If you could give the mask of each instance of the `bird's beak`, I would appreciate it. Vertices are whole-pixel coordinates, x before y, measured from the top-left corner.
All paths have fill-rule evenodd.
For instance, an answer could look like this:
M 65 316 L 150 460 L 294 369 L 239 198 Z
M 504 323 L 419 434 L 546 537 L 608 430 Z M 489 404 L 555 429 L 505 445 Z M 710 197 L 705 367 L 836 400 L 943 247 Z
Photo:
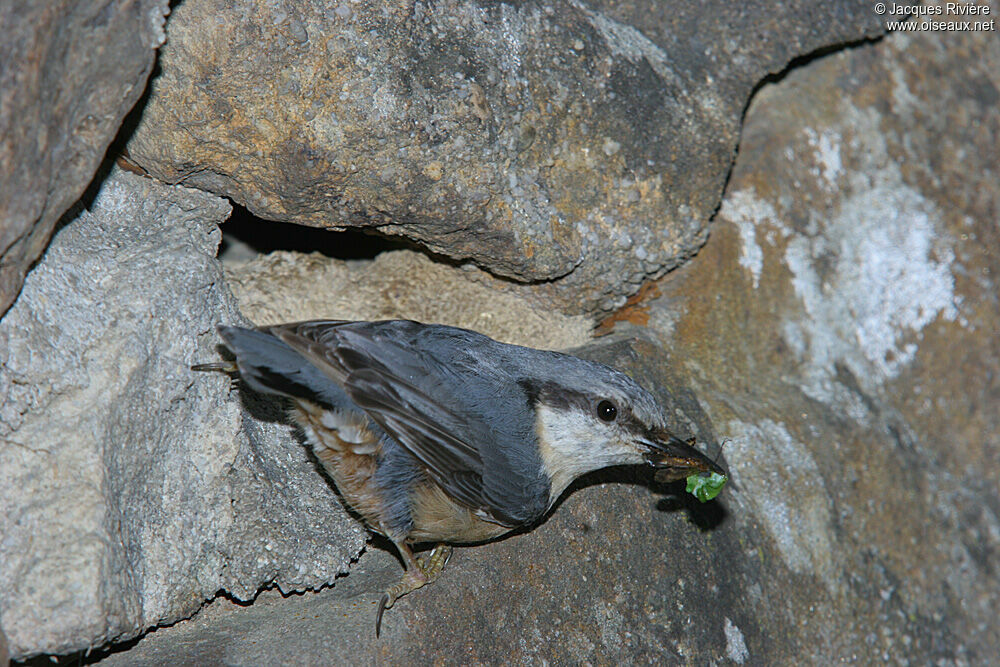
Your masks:
M 726 476 L 725 470 L 694 447 L 695 438 L 684 441 L 666 431 L 656 433 L 651 433 L 644 437 L 637 438 L 637 442 L 643 449 L 646 462 L 658 469 L 657 481 L 671 481 L 684 478 L 699 472 L 713 472 Z

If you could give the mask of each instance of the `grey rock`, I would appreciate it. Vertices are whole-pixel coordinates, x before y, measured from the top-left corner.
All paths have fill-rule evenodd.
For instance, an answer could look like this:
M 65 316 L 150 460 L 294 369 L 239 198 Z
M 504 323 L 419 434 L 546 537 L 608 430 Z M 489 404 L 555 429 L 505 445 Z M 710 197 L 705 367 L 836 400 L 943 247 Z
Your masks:
M 123 119 L 142 94 L 153 65 L 157 48 L 164 42 L 164 16 L 169 12 L 168 0 L 59 0 L 51 2 L 5 2 L 0 5 L 0 150 L 0 274 L 0 316 L 6 311 L 17 295 L 28 267 L 41 255 L 60 216 L 84 193 Z
M 1000 45 L 994 31 L 904 33 L 817 60 L 762 88 L 747 112 L 742 147 L 710 239 L 694 261 L 660 282 L 616 324 L 619 334 L 636 331 L 621 320 L 648 323 L 636 343 L 602 342 L 588 353 L 627 369 L 676 408 L 677 423 L 707 442 L 722 442 L 733 480 L 714 503 L 694 505 L 679 490 L 620 484 L 601 476 L 574 490 L 540 528 L 492 544 L 457 550 L 440 581 L 400 600 L 386 615 L 383 640 L 357 636 L 371 619 L 381 584 L 393 574 L 382 554 L 365 553 L 350 576 L 329 591 L 292 600 L 267 599 L 260 609 L 214 603 L 211 614 L 150 635 L 109 664 L 143 664 L 175 642 L 188 662 L 219 656 L 234 664 L 272 664 L 278 657 L 312 665 L 336 662 L 346 653 L 368 662 L 436 661 L 443 664 L 569 662 L 792 664 L 984 664 L 1000 653 L 997 558 L 1000 553 L 1000 411 L 1000 366 L 995 333 L 1000 327 L 996 217 L 1000 199 L 995 173 L 1000 143 Z
M 191 665 L 270 665 L 281 664 L 314 665 L 377 663 L 386 646 L 402 639 L 402 624 L 383 627 L 382 642 L 375 642 L 373 626 L 377 602 L 385 589 L 398 582 L 401 570 L 399 561 L 386 551 L 369 549 L 352 569 L 349 577 L 340 579 L 334 587 L 306 595 L 282 596 L 276 589 L 262 592 L 251 605 L 238 605 L 224 598 L 218 598 L 191 619 L 151 634 L 142 640 L 136 650 L 117 650 L 106 655 L 98 664 L 136 667 L 156 667 L 166 664 Z
M 885 29 L 866 1 L 794 2 L 776 14 L 771 3 L 640 3 L 609 7 L 607 12 L 575 0 L 514 3 L 338 3 L 324 0 L 236 5 L 220 0 L 189 0 L 176 9 L 145 114 L 128 147 L 134 159 L 158 178 L 228 195 L 261 217 L 329 228 L 362 226 L 415 239 L 437 253 L 474 262 L 493 273 L 522 282 L 541 282 L 549 300 L 564 312 L 593 314 L 614 309 L 639 286 L 626 275 L 659 276 L 694 253 L 707 237 L 707 220 L 718 204 L 737 140 L 740 118 L 750 91 L 764 75 L 782 68 L 792 57 L 826 46 L 878 35 Z
M 747 112 L 740 152 L 710 240 L 693 264 L 662 284 L 662 299 L 648 304 L 651 323 L 667 312 L 675 323 L 667 340 L 722 436 L 732 440 L 724 449 L 742 493 L 733 495 L 732 513 L 759 523 L 769 546 L 762 551 L 768 579 L 779 571 L 788 597 L 774 608 L 793 644 L 822 664 L 847 655 L 861 662 L 972 664 L 991 661 L 1000 646 L 997 557 L 1000 552 L 1000 413 L 996 410 L 1000 365 L 995 333 L 1000 327 L 996 215 L 1000 199 L 995 170 L 1000 161 L 1000 115 L 998 108 L 1000 45 L 993 30 L 953 32 L 923 30 L 823 58 L 760 90 Z M 749 654 L 772 661 L 764 638 L 745 637 Z M 933 20 L 967 19 L 942 13 Z
M 89 207 L 59 232 L 41 262 L 30 272 L 20 297 L 0 323 L 0 496 L 0 624 L 14 659 L 38 653 L 63 653 L 132 637 L 149 628 L 188 616 L 222 589 L 238 599 L 251 599 L 265 584 L 295 591 L 331 583 L 363 546 L 364 531 L 344 512 L 333 491 L 271 403 L 244 406 L 224 375 L 192 372 L 191 363 L 218 360 L 216 323 L 243 322 L 214 257 L 220 237 L 217 225 L 231 212 L 228 202 L 199 191 L 164 184 L 115 170 Z
M 307 254 L 277 251 L 244 263 L 226 265 L 225 276 L 245 316 L 256 323 L 263 324 L 330 318 L 354 320 L 408 319 L 474 329 L 504 342 L 558 350 L 582 345 L 591 338 L 592 323 L 586 318 L 555 313 L 530 299 L 531 287 L 522 285 L 516 292 L 502 281 L 472 266 L 458 268 L 434 261 L 412 249 L 381 253 L 370 261 L 342 261 L 314 253 Z

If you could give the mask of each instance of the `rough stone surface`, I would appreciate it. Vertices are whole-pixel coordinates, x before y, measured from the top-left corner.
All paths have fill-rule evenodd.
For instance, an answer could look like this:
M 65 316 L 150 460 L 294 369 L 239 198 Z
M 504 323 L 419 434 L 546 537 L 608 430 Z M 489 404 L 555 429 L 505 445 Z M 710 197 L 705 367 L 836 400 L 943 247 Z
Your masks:
M 469 266 L 458 268 L 434 262 L 422 254 L 408 250 L 380 253 L 373 261 L 340 261 L 315 253 L 275 252 L 245 263 L 227 266 L 225 275 L 244 315 L 256 323 L 263 324 L 326 318 L 362 320 L 405 319 L 463 327 L 479 331 L 504 342 L 558 350 L 582 345 L 591 338 L 592 323 L 582 316 L 571 317 L 548 311 L 510 293 L 509 286 L 479 269 Z M 520 292 L 531 292 L 525 285 Z
M 287 427 L 258 405 L 246 415 L 226 376 L 191 372 L 191 363 L 216 359 L 217 322 L 242 322 L 214 256 L 220 237 L 217 224 L 229 215 L 230 204 L 212 195 L 115 171 L 86 210 L 58 233 L 44 258 L 29 275 L 19 299 L 0 323 L 0 475 L 0 624 L 14 659 L 41 652 L 62 653 L 131 637 L 151 627 L 190 615 L 222 588 L 240 600 L 252 598 L 262 586 L 275 583 L 287 591 L 331 583 L 363 546 L 364 533 L 343 510 L 334 492 Z
M 394 576 L 381 554 L 365 553 L 342 589 L 240 609 L 214 608 L 216 615 L 157 632 L 108 663 L 145 664 L 173 644 L 191 662 L 220 655 L 229 664 L 269 664 L 293 654 L 303 664 L 335 663 L 345 650 L 362 661 L 469 663 L 567 661 L 711 664 L 987 664 L 1000 652 L 997 558 L 1000 550 L 1000 412 L 1000 361 L 995 332 L 1000 329 L 997 152 L 1000 145 L 1000 45 L 994 32 L 925 32 L 902 34 L 814 61 L 761 90 L 747 112 L 740 154 L 709 242 L 695 260 L 658 285 L 661 296 L 632 305 L 633 321 L 645 320 L 655 342 L 605 343 L 590 351 L 634 373 L 677 407 L 692 430 L 707 441 L 723 441 L 734 484 L 706 507 L 662 497 L 657 487 L 597 484 L 572 492 L 540 528 L 496 543 L 457 551 L 440 581 L 401 600 L 386 616 L 382 641 L 362 634 L 374 613 L 379 589 Z
M 0 6 L 0 140 L 0 258 L 0 316 L 18 295 L 26 271 L 43 251 L 60 216 L 83 194 L 127 112 L 141 96 L 154 62 L 156 49 L 164 42 L 163 17 L 169 12 L 167 0 L 61 0 L 45 2 L 3 2 Z
M 158 667 L 165 664 L 188 665 L 258 665 L 293 664 L 300 665 L 373 664 L 373 650 L 379 645 L 374 641 L 373 624 L 376 602 L 385 589 L 398 581 L 401 569 L 398 561 L 385 550 L 366 551 L 363 561 L 352 567 L 351 576 L 338 581 L 335 587 L 313 593 L 283 597 L 278 591 L 270 590 L 261 593 L 252 605 L 237 605 L 223 598 L 214 601 L 192 619 L 168 628 L 162 628 L 144 637 L 136 650 L 124 650 L 120 647 L 99 661 L 103 665 L 119 665 L 131 667 Z M 398 641 L 401 635 L 399 626 L 382 628 L 385 641 Z
M 645 280 L 679 264 L 705 241 L 709 216 L 717 206 L 738 136 L 740 117 L 753 85 L 797 54 L 882 33 L 883 25 L 865 0 L 787 3 L 777 14 L 770 3 L 616 3 L 605 13 L 577 1 L 506 3 L 452 1 L 383 3 L 315 0 L 234 4 L 225 0 L 189 0 L 176 8 L 144 118 L 128 146 L 133 158 L 156 177 L 228 195 L 261 217 L 326 227 L 363 226 L 409 237 L 446 256 L 471 260 L 495 274 L 521 281 L 546 282 L 550 300 L 568 313 L 604 313 L 623 303 Z M 623 21 L 640 19 L 641 31 Z
M 994 564 L 1000 552 L 1000 352 L 995 339 L 1000 326 L 1000 232 L 996 224 L 1000 201 L 996 169 L 1000 161 L 1000 43 L 995 32 L 925 32 L 892 35 L 882 42 L 822 59 L 761 90 L 748 111 L 739 155 L 712 237 L 696 261 L 662 284 L 663 300 L 650 305 L 650 319 L 665 335 L 721 436 L 732 439 L 725 451 L 742 493 L 732 495 L 732 514 L 751 517 L 765 528 L 768 579 L 780 573 L 785 594 L 768 609 L 791 643 L 824 665 L 844 656 L 870 662 L 978 664 L 992 661 L 1000 649 L 1000 582 Z M 767 643 L 747 635 L 748 654 L 770 662 Z

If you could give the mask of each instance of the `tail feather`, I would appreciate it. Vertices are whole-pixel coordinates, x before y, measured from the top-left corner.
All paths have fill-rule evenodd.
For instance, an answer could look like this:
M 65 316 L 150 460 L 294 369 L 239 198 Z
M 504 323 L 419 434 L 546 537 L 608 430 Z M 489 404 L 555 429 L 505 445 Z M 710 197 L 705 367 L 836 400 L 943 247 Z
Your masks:
M 239 371 L 241 379 L 256 391 L 301 399 L 340 408 L 355 407 L 337 383 L 291 347 L 271 334 L 257 330 L 231 326 L 221 326 L 217 329 L 226 344 L 236 357 L 235 365 Z M 222 370 L 223 364 L 200 364 L 206 370 Z

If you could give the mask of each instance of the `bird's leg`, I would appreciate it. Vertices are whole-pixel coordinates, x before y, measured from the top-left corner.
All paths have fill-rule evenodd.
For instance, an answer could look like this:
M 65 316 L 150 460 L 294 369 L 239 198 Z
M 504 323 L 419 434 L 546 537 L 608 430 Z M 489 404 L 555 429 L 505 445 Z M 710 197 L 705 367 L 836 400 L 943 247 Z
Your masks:
M 452 552 L 452 547 L 443 543 L 436 546 L 427 557 L 416 558 L 409 546 L 402 542 L 394 542 L 405 564 L 406 571 L 401 581 L 387 590 L 380 601 L 376 619 L 376 637 L 380 634 L 381 621 L 384 611 L 392 606 L 399 598 L 436 580 L 440 575 Z

